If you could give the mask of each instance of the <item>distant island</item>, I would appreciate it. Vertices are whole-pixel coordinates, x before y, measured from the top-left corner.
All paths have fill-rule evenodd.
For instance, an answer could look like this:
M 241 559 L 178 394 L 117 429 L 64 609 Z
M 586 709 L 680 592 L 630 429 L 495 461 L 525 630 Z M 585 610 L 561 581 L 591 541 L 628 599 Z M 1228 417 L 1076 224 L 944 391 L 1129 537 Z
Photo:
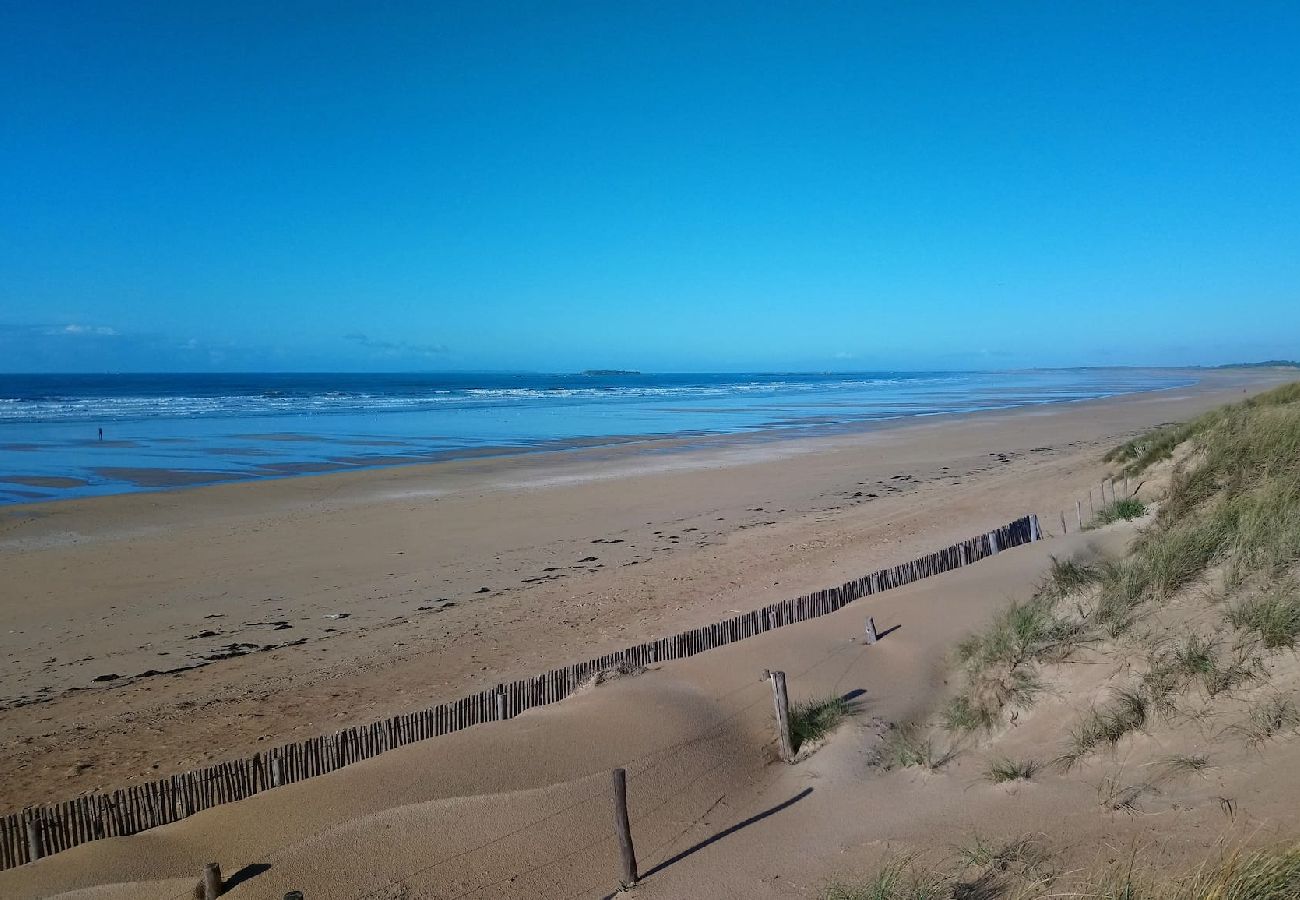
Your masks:
M 590 369 L 580 372 L 581 376 L 595 377 L 624 376 L 634 376 L 641 375 L 641 372 L 633 370 L 603 369 Z
M 1260 368 L 1300 368 L 1300 362 L 1289 360 L 1268 360 L 1260 362 L 1226 364 L 1215 367 L 1221 369 Z

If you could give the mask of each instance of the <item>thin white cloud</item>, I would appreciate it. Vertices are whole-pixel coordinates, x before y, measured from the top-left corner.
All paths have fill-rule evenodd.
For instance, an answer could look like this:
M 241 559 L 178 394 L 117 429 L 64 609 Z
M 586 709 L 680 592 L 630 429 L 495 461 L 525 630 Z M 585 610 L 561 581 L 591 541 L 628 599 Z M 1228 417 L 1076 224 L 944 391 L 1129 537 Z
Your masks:
M 367 349 L 373 350 L 389 356 L 404 355 L 409 354 L 430 357 L 448 353 L 448 346 L 437 344 L 413 343 L 405 341 L 393 341 L 374 339 L 362 332 L 354 332 L 344 336 L 344 339 Z
M 64 335 L 69 336 L 81 336 L 114 337 L 120 334 L 116 329 L 108 326 L 97 326 L 74 323 L 69 323 L 64 325 L 47 327 L 43 333 L 52 336 Z

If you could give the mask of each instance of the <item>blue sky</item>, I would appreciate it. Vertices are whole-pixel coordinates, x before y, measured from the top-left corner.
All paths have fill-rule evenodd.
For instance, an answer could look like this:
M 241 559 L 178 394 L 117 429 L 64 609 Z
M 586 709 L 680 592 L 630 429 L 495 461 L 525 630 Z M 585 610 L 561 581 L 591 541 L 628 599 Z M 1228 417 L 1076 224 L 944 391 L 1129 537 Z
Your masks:
M 935 368 L 1102 364 L 1200 364 L 1300 354 L 1300 6 L 1293 4 L 793 3 L 8 3 L 0 15 L 0 370 L 387 370 L 640 368 L 646 371 Z

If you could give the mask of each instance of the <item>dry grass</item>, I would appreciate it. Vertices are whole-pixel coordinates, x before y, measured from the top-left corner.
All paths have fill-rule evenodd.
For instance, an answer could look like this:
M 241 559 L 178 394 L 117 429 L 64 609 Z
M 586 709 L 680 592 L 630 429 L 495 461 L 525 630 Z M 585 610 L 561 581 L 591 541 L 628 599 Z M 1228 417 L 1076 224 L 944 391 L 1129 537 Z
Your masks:
M 1235 728 L 1244 735 L 1250 745 L 1257 746 L 1278 735 L 1300 728 L 1300 711 L 1291 697 L 1281 694 L 1272 694 L 1252 704 L 1248 710 L 1246 719 Z

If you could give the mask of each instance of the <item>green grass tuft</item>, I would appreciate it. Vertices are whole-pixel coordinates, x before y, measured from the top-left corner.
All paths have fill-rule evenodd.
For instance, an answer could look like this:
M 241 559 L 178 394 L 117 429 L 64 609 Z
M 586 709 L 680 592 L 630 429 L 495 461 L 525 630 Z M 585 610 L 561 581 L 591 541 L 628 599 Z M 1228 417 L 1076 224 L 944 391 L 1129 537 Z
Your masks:
M 1084 564 L 1076 560 L 1060 560 L 1052 555 L 1047 578 L 1043 586 L 1043 593 L 1050 593 L 1058 598 L 1067 597 L 1095 583 L 1099 578 L 1099 572 L 1095 567 Z
M 1148 712 L 1148 699 L 1140 690 L 1121 689 L 1114 692 L 1111 702 L 1101 708 L 1093 708 L 1072 733 L 1069 745 L 1060 760 L 1067 768 L 1089 754 L 1100 745 L 1116 745 L 1124 736 L 1145 726 Z
M 1042 766 L 1034 760 L 1026 760 L 1018 761 L 1007 758 L 1002 758 L 993 761 L 986 771 L 986 778 L 994 783 L 1002 783 L 1020 780 L 1027 780 L 1032 779 Z
M 991 729 L 997 720 L 997 712 L 986 705 L 977 701 L 966 695 L 960 695 L 951 699 L 942 712 L 942 724 L 948 731 L 978 731 Z
M 821 739 L 838 726 L 849 712 L 849 702 L 840 697 L 836 696 L 797 702 L 790 707 L 790 732 L 795 751 L 809 743 Z
M 831 885 L 823 895 L 823 900 L 947 900 L 952 897 L 952 890 L 946 877 L 914 864 L 912 860 L 905 858 L 888 864 L 872 878 L 855 884 L 839 883 Z
M 918 767 L 936 771 L 953 759 L 956 754 L 951 749 L 942 751 L 938 749 L 931 738 L 922 734 L 919 728 L 914 725 L 906 725 L 889 731 L 879 758 L 880 765 L 887 770 Z
M 1088 529 L 1095 528 L 1123 520 L 1126 521 L 1143 516 L 1146 512 L 1146 506 L 1136 498 L 1122 498 L 1108 504 L 1098 511 L 1091 521 L 1084 527 Z
M 1293 578 L 1286 578 L 1272 586 L 1265 593 L 1252 596 L 1229 608 L 1226 619 L 1238 630 L 1253 631 L 1258 635 L 1264 647 L 1270 649 L 1293 648 L 1300 637 L 1300 589 Z

